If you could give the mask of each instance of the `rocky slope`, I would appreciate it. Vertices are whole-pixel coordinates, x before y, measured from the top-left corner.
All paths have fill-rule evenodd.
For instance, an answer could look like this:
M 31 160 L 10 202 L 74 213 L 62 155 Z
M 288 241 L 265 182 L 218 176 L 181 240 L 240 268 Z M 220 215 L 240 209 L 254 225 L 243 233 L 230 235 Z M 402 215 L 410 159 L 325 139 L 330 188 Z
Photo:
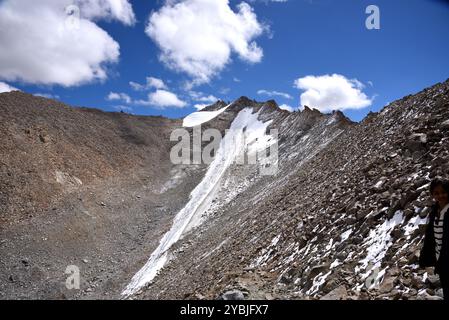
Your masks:
M 14 218 L 22 218 L 20 213 L 49 209 L 54 201 L 58 201 L 64 195 L 85 184 L 91 184 L 110 177 L 132 174 L 142 169 L 151 177 L 167 175 L 169 161 L 168 157 L 170 145 L 166 143 L 172 128 L 179 122 L 162 118 L 137 117 L 116 113 L 106 113 L 96 110 L 71 108 L 55 101 L 36 97 L 20 92 L 13 92 L 0 95 L 0 122 L 0 133 L 3 138 L 0 148 L 2 170 L 1 207 L 1 219 Z
M 430 270 L 418 270 L 417 259 L 430 202 L 428 185 L 433 176 L 449 176 L 449 80 L 390 104 L 378 113 L 372 113 L 360 123 L 353 123 L 340 112 L 324 114 L 309 108 L 293 114 L 279 109 L 274 101 L 260 103 L 243 97 L 229 105 L 223 113 L 203 125 L 203 129 L 216 128 L 224 135 L 249 107 L 258 120 L 254 127 L 267 126 L 266 131 L 243 149 L 265 142 L 278 145 L 277 175 L 262 175 L 267 163 L 248 165 L 231 164 L 222 170 L 218 178 L 210 177 L 211 167 L 204 165 L 172 165 L 169 159 L 171 131 L 182 126 L 182 121 L 106 113 L 84 109 L 76 109 L 48 100 L 16 92 L 0 95 L 0 132 L 5 141 L 0 148 L 0 230 L 1 234 L 0 281 L 0 298 L 120 298 L 122 292 L 171 229 L 176 215 L 185 207 L 205 177 L 215 183 L 192 215 L 200 220 L 166 251 L 170 258 L 154 279 L 129 297 L 133 299 L 215 299 L 232 290 L 250 299 L 439 299 L 438 283 Z M 82 284 L 80 291 L 67 290 L 64 285 L 66 265 L 81 266 Z M 203 110 L 207 112 L 223 109 L 227 103 L 219 102 Z M 239 130 L 250 136 L 251 124 Z M 272 136 L 272 129 L 278 130 L 278 136 Z
M 229 290 L 240 290 L 247 298 L 318 299 L 441 299 L 437 281 L 431 270 L 418 270 L 417 261 L 426 219 L 431 203 L 428 190 L 429 180 L 438 175 L 447 177 L 449 173 L 449 145 L 448 138 L 449 122 L 449 82 L 444 82 L 413 96 L 406 97 L 387 106 L 379 113 L 371 114 L 359 124 L 352 124 L 339 113 L 324 115 L 309 109 L 294 114 L 278 113 L 274 116 L 268 112 L 261 116 L 274 119 L 273 126 L 279 129 L 280 173 L 273 177 L 259 177 L 228 200 L 236 184 L 222 185 L 219 194 L 226 194 L 226 199 L 215 199 L 226 204 L 216 206 L 206 223 L 184 238 L 173 251 L 175 257 L 136 298 L 216 299 Z M 239 175 L 230 173 L 231 178 Z
M 61 103 L 19 92 L 0 94 L 0 133 L 2 137 L 0 154 L 0 298 L 40 299 L 67 298 L 119 298 L 122 288 L 157 243 L 165 227 L 170 225 L 174 213 L 183 206 L 192 189 L 203 176 L 204 167 L 174 167 L 169 160 L 171 131 L 181 125 L 182 121 L 155 117 L 140 117 L 118 113 L 106 113 L 96 110 L 70 107 Z M 67 290 L 65 286 L 65 271 L 68 265 L 77 265 L 81 272 L 81 290 Z

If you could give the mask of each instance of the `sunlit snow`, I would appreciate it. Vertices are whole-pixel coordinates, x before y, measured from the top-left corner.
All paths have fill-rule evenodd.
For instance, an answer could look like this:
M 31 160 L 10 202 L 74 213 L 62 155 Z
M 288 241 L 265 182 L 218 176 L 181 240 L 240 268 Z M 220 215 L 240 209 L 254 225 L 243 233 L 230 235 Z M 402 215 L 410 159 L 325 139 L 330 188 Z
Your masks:
M 158 247 L 151 255 L 147 263 L 133 278 L 122 294 L 129 297 L 154 279 L 170 258 L 169 253 L 170 248 L 189 231 L 198 226 L 204 221 L 203 213 L 205 212 L 212 202 L 214 193 L 227 169 L 246 151 L 252 152 L 265 150 L 271 143 L 275 143 L 271 137 L 266 134 L 266 129 L 270 125 L 271 121 L 264 123 L 258 120 L 259 113 L 253 113 L 253 108 L 245 108 L 240 112 L 232 123 L 230 129 L 222 140 L 216 155 L 207 172 L 203 179 L 192 192 L 189 201 L 186 205 L 176 216 L 170 230 L 163 236 Z M 188 122 L 189 126 L 194 123 L 192 117 Z M 200 123 L 200 119 L 196 118 L 196 123 Z M 214 113 L 214 114 L 225 111 L 221 110 Z M 203 117 L 201 121 L 206 120 Z
M 194 127 L 210 121 L 218 116 L 224 112 L 229 106 L 229 105 L 217 111 L 199 111 L 191 114 L 184 118 L 183 122 L 183 126 L 186 127 Z

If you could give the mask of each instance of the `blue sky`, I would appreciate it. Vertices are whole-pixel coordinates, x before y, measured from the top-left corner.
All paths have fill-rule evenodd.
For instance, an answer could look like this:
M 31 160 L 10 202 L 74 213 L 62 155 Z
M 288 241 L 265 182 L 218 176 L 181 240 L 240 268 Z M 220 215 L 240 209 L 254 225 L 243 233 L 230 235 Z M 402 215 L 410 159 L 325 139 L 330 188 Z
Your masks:
M 109 35 L 121 47 L 115 54 L 115 61 L 102 65 L 106 73 L 100 80 L 94 78 L 68 84 L 58 76 L 66 71 L 58 68 L 59 75 L 40 82 L 38 70 L 32 76 L 21 66 L 33 66 L 27 55 L 12 61 L 14 42 L 0 31 L 0 68 L 0 82 L 30 93 L 42 93 L 52 95 L 71 105 L 93 107 L 114 112 L 121 107 L 136 114 L 182 117 L 196 110 L 195 105 L 204 104 L 216 98 L 231 101 L 243 95 L 262 101 L 274 98 L 278 103 L 297 108 L 303 101 L 322 101 L 316 105 L 333 101 L 332 95 L 343 99 L 335 102 L 352 120 L 359 121 L 370 111 L 377 111 L 390 102 L 449 78 L 449 2 L 433 0 L 344 1 L 328 0 L 248 1 L 253 16 L 244 21 L 256 22 L 257 26 L 249 27 L 246 31 L 250 36 L 236 32 L 227 48 L 232 53 L 211 71 L 202 67 L 213 60 L 214 50 L 208 55 L 201 55 L 203 64 L 198 65 L 191 71 L 192 64 L 176 64 L 173 57 L 189 58 L 178 41 L 166 41 L 162 10 L 178 5 L 159 1 L 130 1 L 134 18 L 129 12 L 108 16 L 98 12 L 85 17 Z M 373 4 L 380 8 L 380 30 L 369 30 L 365 27 L 366 7 Z M 177 99 L 172 106 L 152 105 L 148 96 L 158 90 L 168 92 Z M 145 32 L 150 15 L 160 14 L 161 20 L 154 20 L 153 37 Z M 241 1 L 229 1 L 229 8 L 235 13 L 242 13 Z M 180 37 L 191 37 L 193 32 L 206 32 L 193 26 L 191 30 L 184 30 Z M 163 81 L 154 83 L 143 88 L 149 76 Z M 329 90 L 320 96 L 310 100 L 314 90 Z M 104 49 L 115 48 L 111 42 L 106 40 L 101 52 L 106 56 Z M 3 0 L 0 4 L 0 17 L 8 4 L 9 0 Z M 243 36 L 249 48 L 233 49 L 240 44 Z M 184 21 L 185 16 L 176 16 L 179 11 L 169 11 L 177 18 L 173 21 Z M 214 32 L 222 39 L 221 25 L 217 24 Z M 79 48 L 74 44 L 74 51 L 85 52 L 90 46 Z M 168 53 L 162 54 L 164 50 L 179 50 L 178 55 Z M 132 87 L 129 82 L 142 84 L 140 90 Z M 358 109 L 348 108 L 346 104 L 358 104 Z M 209 50 L 203 42 L 197 50 Z M 207 40 L 214 40 L 214 34 L 207 33 Z M 21 41 L 31 41 L 37 37 L 30 36 Z M 59 48 L 49 41 L 50 48 Z M 92 56 L 97 48 L 92 45 Z M 322 106 L 323 113 L 328 110 Z

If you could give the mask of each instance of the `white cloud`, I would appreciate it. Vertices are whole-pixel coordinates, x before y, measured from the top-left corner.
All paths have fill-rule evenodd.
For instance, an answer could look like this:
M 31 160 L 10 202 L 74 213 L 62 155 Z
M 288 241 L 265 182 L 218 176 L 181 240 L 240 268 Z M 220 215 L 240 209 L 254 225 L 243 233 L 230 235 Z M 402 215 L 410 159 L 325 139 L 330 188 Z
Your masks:
M 73 3 L 80 8 L 80 12 L 82 17 L 89 19 L 115 19 L 122 22 L 126 25 L 134 25 L 136 21 L 135 15 L 133 11 L 132 6 L 127 0 L 75 0 Z
M 131 97 L 128 95 L 124 93 L 120 93 L 110 92 L 108 96 L 107 95 L 106 100 L 111 101 L 122 101 L 128 104 L 130 104 L 132 101 Z
M 129 83 L 132 88 L 137 91 L 143 91 L 153 89 L 157 90 L 148 94 L 148 99 L 144 100 L 133 100 L 129 98 L 131 102 L 138 105 L 147 106 L 151 106 L 162 109 L 170 107 L 181 108 L 187 106 L 187 103 L 178 98 L 176 94 L 168 90 L 167 86 L 162 79 L 160 79 L 153 77 L 147 77 L 144 85 L 134 82 Z M 190 94 L 197 94 L 196 98 L 201 98 L 203 94 L 192 91 Z
M 231 88 L 224 87 L 220 89 L 219 92 L 221 95 L 227 95 L 231 90 Z
M 195 104 L 194 106 L 197 110 L 201 110 L 208 106 L 209 106 L 214 103 L 215 103 L 220 100 L 216 97 L 212 95 L 204 96 L 202 96 L 202 93 L 190 92 L 190 95 L 197 101 L 202 103 Z
M 230 62 L 233 51 L 243 60 L 250 63 L 256 63 L 262 61 L 263 51 L 256 43 L 254 39 L 262 34 L 266 28 L 257 20 L 257 16 L 249 5 L 243 2 L 237 6 L 237 12 L 233 11 L 229 5 L 229 0 L 180 0 L 176 1 L 169 1 L 158 11 L 151 14 L 146 29 L 146 33 L 161 49 L 160 60 L 167 66 L 173 70 L 185 73 L 193 79 L 191 86 L 207 83 Z
M 207 107 L 209 105 L 207 104 L 195 104 L 194 107 L 199 111 L 200 111 Z
M 179 99 L 176 94 L 169 91 L 160 89 L 148 95 L 148 100 L 139 100 L 134 103 L 147 106 L 153 106 L 159 108 L 166 108 L 170 107 L 181 108 L 186 107 L 187 103 Z
M 17 91 L 20 90 L 4 82 L 0 82 L 0 93 L 4 93 L 13 91 Z
M 266 95 L 271 97 L 275 96 L 279 96 L 288 99 L 292 99 L 294 98 L 290 95 L 286 93 L 275 91 L 260 90 L 256 93 L 259 95 Z
M 363 91 L 364 85 L 356 79 L 347 79 L 344 75 L 334 74 L 333 75 L 313 76 L 308 76 L 295 80 L 295 87 L 305 91 L 301 95 L 301 104 L 302 106 L 306 105 L 310 107 L 315 108 L 323 112 L 326 112 L 338 109 L 340 110 L 351 109 L 361 109 L 371 105 L 374 98 L 369 98 Z
M 294 108 L 286 104 L 283 104 L 279 106 L 280 109 L 290 111 L 288 112 L 293 112 L 294 110 Z
M 206 96 L 198 98 L 198 101 L 203 102 L 208 102 L 212 103 L 217 101 L 220 100 L 216 97 L 212 95 L 208 95 L 210 96 Z
M 132 88 L 133 90 L 137 91 L 141 91 L 145 90 L 146 86 L 138 83 L 136 82 L 130 81 L 129 84 Z
M 166 87 L 165 83 L 160 79 L 152 77 L 148 77 L 150 78 L 147 78 L 147 83 L 149 87 L 159 89 L 165 89 Z
M 188 92 L 188 93 L 192 99 L 197 100 L 204 96 L 204 93 L 202 92 L 192 90 Z
M 158 89 L 167 89 L 167 87 L 163 80 L 153 77 L 147 77 L 146 80 L 146 84 L 143 85 L 132 81 L 129 83 L 132 88 L 137 91 L 141 91 L 148 90 L 153 88 Z
M 144 90 L 145 86 L 133 81 L 130 81 L 129 84 L 132 88 L 132 89 L 136 91 L 140 91 Z
M 192 99 L 193 100 L 197 102 L 208 103 L 214 103 L 220 100 L 220 99 L 213 95 L 209 95 L 202 93 L 204 92 L 194 91 L 192 90 L 188 92 L 188 93 Z M 201 103 L 200 106 L 202 105 Z
M 27 0 L 2 0 L 0 4 L 0 41 L 2 48 L 0 52 L 0 79 L 8 81 L 21 81 L 34 84 L 73 86 L 107 78 L 107 68 L 109 64 L 118 62 L 119 56 L 119 44 L 104 30 L 99 27 L 94 21 L 99 20 L 117 20 L 127 25 L 133 24 L 135 20 L 131 5 L 128 0 L 42 0 L 38 3 L 31 3 Z

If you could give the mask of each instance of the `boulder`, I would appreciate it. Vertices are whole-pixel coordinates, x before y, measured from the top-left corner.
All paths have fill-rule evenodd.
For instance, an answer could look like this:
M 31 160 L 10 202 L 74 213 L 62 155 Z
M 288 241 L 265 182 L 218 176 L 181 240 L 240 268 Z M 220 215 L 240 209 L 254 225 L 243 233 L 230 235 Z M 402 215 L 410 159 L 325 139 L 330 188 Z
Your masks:
M 234 301 L 244 300 L 244 293 L 239 290 L 231 290 L 226 292 L 220 296 L 219 300 Z
M 380 284 L 379 292 L 382 294 L 388 293 L 392 292 L 394 288 L 394 284 L 396 279 L 395 277 L 386 277 L 383 281 L 381 285 Z
M 341 285 L 330 292 L 324 296 L 319 299 L 322 300 L 345 300 L 348 298 L 348 294 L 345 286 L 343 285 Z

